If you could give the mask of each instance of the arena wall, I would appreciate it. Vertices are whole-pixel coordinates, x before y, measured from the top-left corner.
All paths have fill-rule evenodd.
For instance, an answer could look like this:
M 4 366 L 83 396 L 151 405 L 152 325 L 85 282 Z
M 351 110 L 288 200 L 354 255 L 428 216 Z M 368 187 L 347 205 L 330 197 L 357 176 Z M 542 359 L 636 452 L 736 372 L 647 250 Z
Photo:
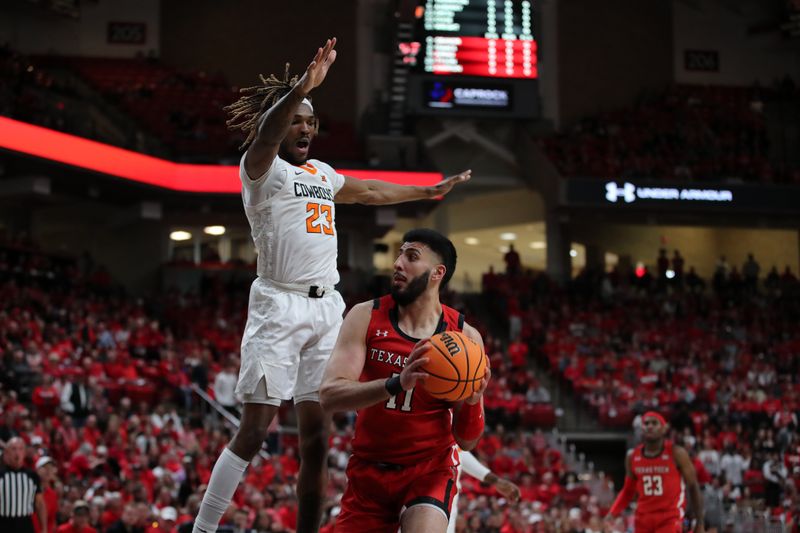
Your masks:
M 357 44 L 356 2 L 351 0 L 333 3 L 323 0 L 308 0 L 302 4 L 302 9 L 287 10 L 281 3 L 246 0 L 234 2 L 221 2 L 217 0 L 168 0 L 161 4 L 162 36 L 162 58 L 166 63 L 190 70 L 204 70 L 210 73 L 223 72 L 231 83 L 241 86 L 250 86 L 258 83 L 258 73 L 268 75 L 272 73 L 282 77 L 286 62 L 291 63 L 291 73 L 303 73 L 318 47 L 329 37 L 337 37 L 338 59 L 319 91 L 313 95 L 316 109 L 322 116 L 351 123 L 355 121 L 356 97 Z
M 605 2 L 589 0 L 561 0 L 558 4 L 558 86 L 561 123 L 567 126 L 578 118 L 601 111 L 623 107 L 634 102 L 643 90 L 662 88 L 673 81 L 672 63 L 673 37 L 671 6 L 669 2 L 643 2 L 639 0 L 612 0 Z
M 757 81 L 762 85 L 767 86 L 787 75 L 796 80 L 800 79 L 800 47 L 797 43 L 785 40 L 777 29 L 770 30 L 766 28 L 771 21 L 777 24 L 777 14 L 768 11 L 773 3 L 765 2 L 739 2 L 734 5 L 707 1 L 699 2 L 675 1 L 673 6 L 674 28 L 674 74 L 676 83 L 732 85 L 748 86 Z M 687 65 L 695 68 L 706 66 L 713 67 L 703 60 L 704 55 L 697 56 L 686 63 L 685 54 L 687 50 L 716 53 L 718 60 L 718 70 L 688 70 Z M 748 30 L 758 26 L 765 28 L 755 33 Z
M 139 54 L 160 53 L 160 25 L 159 0 L 116 0 L 112 2 L 81 2 L 81 17 L 74 19 L 53 15 L 37 9 L 12 9 L 8 7 L 0 11 L 0 43 L 7 43 L 13 48 L 25 54 L 48 54 L 113 57 L 133 57 Z M 109 42 L 109 23 L 134 23 L 125 27 L 115 26 L 116 35 L 131 40 L 143 39 L 141 44 L 117 44 Z

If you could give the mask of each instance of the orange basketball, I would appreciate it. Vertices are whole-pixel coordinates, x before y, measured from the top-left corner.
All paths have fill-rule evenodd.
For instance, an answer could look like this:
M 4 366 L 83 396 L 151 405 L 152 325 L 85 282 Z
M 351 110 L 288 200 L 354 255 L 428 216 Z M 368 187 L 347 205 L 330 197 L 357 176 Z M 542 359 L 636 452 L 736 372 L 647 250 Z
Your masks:
M 427 392 L 434 397 L 453 402 L 461 401 L 467 398 L 480 388 L 480 383 L 486 372 L 487 359 L 485 355 L 483 346 L 460 332 L 452 331 L 447 331 L 434 336 L 430 340 L 433 347 L 425 355 L 430 361 L 419 368 L 430 376 L 422 383 Z

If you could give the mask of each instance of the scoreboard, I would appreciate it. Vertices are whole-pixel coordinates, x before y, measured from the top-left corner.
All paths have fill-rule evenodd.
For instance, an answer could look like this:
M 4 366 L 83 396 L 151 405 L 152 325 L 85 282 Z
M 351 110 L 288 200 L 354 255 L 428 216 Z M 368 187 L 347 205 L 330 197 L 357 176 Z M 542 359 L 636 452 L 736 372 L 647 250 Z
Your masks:
M 537 33 L 541 25 L 534 0 L 415 0 L 414 27 L 410 40 L 399 44 L 403 62 L 410 71 L 409 109 L 413 114 L 518 119 L 536 118 L 540 116 L 538 88 L 539 70 Z
M 429 74 L 500 78 L 537 79 L 538 75 L 537 62 L 537 44 L 534 34 L 534 20 L 532 0 L 421 0 L 416 12 L 417 22 L 415 41 L 418 45 L 418 53 L 414 61 L 418 70 Z

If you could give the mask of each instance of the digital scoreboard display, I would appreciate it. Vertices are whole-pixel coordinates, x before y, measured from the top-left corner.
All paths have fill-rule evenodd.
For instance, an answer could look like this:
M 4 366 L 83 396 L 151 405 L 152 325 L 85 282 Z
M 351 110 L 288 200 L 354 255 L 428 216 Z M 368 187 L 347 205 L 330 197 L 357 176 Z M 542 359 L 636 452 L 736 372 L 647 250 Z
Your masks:
M 416 11 L 417 23 L 414 42 L 400 44 L 406 61 L 415 66 L 417 70 L 429 74 L 440 75 L 503 78 L 538 79 L 537 60 L 537 44 L 533 31 L 533 2 L 528 0 L 421 0 Z

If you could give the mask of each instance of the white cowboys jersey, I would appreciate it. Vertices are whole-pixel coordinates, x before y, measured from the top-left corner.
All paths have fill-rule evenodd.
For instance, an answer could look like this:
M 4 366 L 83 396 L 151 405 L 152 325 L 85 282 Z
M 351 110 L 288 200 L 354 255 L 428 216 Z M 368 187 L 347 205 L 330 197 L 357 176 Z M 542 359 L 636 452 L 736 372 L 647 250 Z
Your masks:
M 328 165 L 317 160 L 310 160 L 302 166 L 294 166 L 277 156 L 266 173 L 254 181 L 249 179 L 245 169 L 243 156 L 240 163 L 240 178 L 243 184 L 242 195 L 246 215 L 250 224 L 253 241 L 258 252 L 257 269 L 259 277 L 289 284 L 334 286 L 340 280 L 337 268 L 337 238 L 335 228 L 335 208 L 333 198 L 344 184 L 344 177 Z

